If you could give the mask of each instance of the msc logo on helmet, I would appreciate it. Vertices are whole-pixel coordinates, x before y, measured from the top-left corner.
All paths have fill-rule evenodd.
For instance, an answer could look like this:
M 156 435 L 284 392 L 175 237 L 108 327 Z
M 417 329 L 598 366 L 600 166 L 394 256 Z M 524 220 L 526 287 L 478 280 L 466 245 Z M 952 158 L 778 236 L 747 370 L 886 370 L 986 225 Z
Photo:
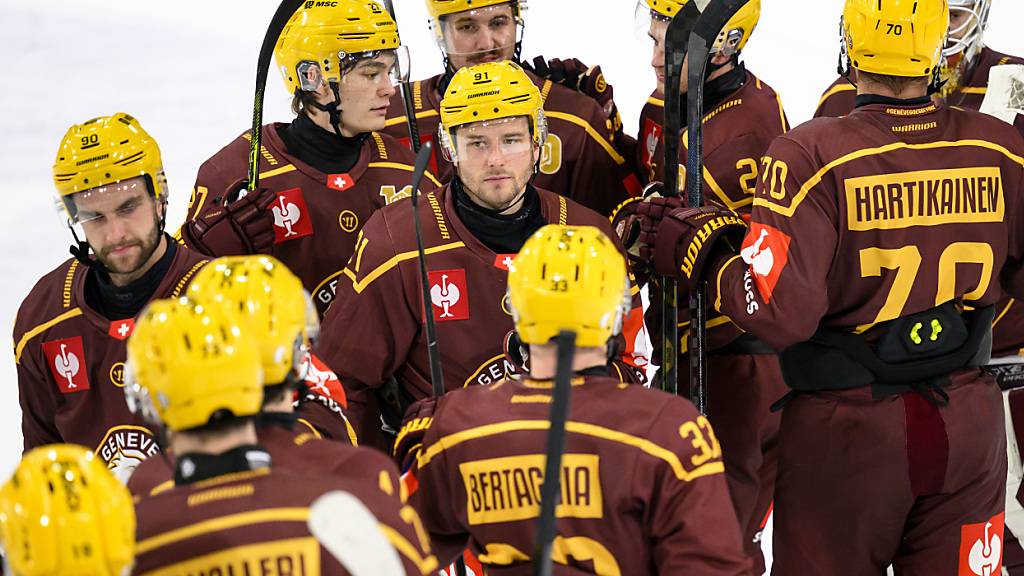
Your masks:
M 335 1 L 320 1 L 310 0 L 305 3 L 305 9 L 309 9 L 315 7 L 336 7 L 338 3 Z

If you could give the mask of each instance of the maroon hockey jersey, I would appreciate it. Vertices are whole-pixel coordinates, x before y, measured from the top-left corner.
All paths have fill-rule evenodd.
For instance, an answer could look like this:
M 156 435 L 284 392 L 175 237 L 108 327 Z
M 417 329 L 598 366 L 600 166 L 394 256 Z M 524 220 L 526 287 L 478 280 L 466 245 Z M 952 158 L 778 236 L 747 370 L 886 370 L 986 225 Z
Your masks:
M 432 395 L 425 332 L 422 328 L 422 296 L 411 205 L 404 204 L 386 207 L 373 216 L 361 234 L 357 249 L 338 286 L 338 299 L 325 316 L 316 353 L 341 377 L 349 403 L 347 413 L 362 444 L 390 449 L 390 441 L 382 436 L 376 390 L 393 376 L 413 400 Z M 426 249 L 430 288 L 446 389 L 451 390 L 475 384 L 491 384 L 515 371 L 504 356 L 503 339 L 514 327 L 507 297 L 507 267 L 515 254 L 495 254 L 471 233 L 458 218 L 448 185 L 437 191 L 426 194 L 418 208 Z M 607 218 L 551 192 L 539 190 L 542 214 L 549 223 L 596 226 L 615 240 Z M 634 307 L 623 330 L 627 345 L 620 362 L 613 365 L 623 379 L 636 380 L 628 371 L 647 365 L 647 353 L 639 291 L 634 287 Z
M 357 164 L 346 174 L 325 174 L 289 154 L 278 132 L 282 124 L 270 124 L 264 127 L 260 164 L 260 185 L 277 193 L 278 197 L 271 209 L 274 216 L 275 241 L 271 254 L 287 265 L 301 280 L 314 299 L 321 315 L 333 299 L 337 281 L 354 248 L 358 232 L 376 209 L 410 195 L 414 157 L 410 150 L 384 135 L 372 132 L 364 143 Z M 194 219 L 221 209 L 226 195 L 235 191 L 247 177 L 250 135 L 247 131 L 205 162 L 200 168 L 189 206 L 187 218 Z M 440 184 L 429 172 L 420 186 L 423 191 Z M 187 234 L 183 234 L 183 242 L 188 243 Z
M 557 574 L 748 574 L 749 568 L 723 473 L 721 450 L 709 422 L 685 399 L 654 390 L 625 385 L 603 375 L 574 378 L 562 468 L 562 488 L 552 555 Z M 403 478 L 442 562 L 456 556 L 467 541 L 488 574 L 529 574 L 545 460 L 552 382 L 525 380 L 455 391 L 439 400 L 432 421 L 417 424 L 429 426 L 412 469 Z
M 394 466 L 385 456 L 371 450 L 350 449 L 352 454 L 329 473 L 271 467 L 225 475 L 143 496 L 136 504 L 137 534 L 135 574 L 161 576 L 188 574 L 244 574 L 349 575 L 327 543 L 309 527 L 333 512 L 323 496 L 344 491 L 356 497 L 376 517 L 377 527 L 395 550 L 408 574 L 422 575 L 436 571 L 437 562 L 416 512 L 401 500 L 401 489 Z M 291 449 L 308 463 L 323 458 L 322 447 L 309 443 Z M 342 540 L 340 551 L 347 555 L 364 553 Z M 335 514 L 333 522 L 347 522 Z
M 961 79 L 959 88 L 949 97 L 946 104 L 973 110 L 979 110 L 986 93 L 991 67 L 1009 64 L 1024 64 L 1024 59 L 999 53 L 985 46 L 977 57 L 978 61 L 972 68 L 967 79 Z M 839 77 L 823 94 L 813 117 L 836 117 L 848 114 L 855 108 L 856 87 L 843 77 Z
M 1013 296 L 1024 295 L 1024 211 L 1021 194 L 1024 189 L 1024 139 L 1012 126 L 984 114 L 930 103 L 911 107 L 876 104 L 864 106 L 844 117 L 816 119 L 775 140 L 766 155 L 767 167 L 758 182 L 751 223 L 741 253 L 710 274 L 709 302 L 744 328 L 780 350 L 809 338 L 820 327 L 861 333 L 877 323 L 927 310 L 956 298 L 976 307 L 996 304 L 1005 289 Z
M 539 188 L 555 191 L 604 215 L 610 215 L 614 208 L 625 199 L 638 194 L 640 187 L 626 160 L 614 146 L 610 122 L 599 105 L 590 97 L 526 72 L 540 90 L 550 133 L 544 147 L 539 170 L 534 182 Z M 452 178 L 453 166 L 440 155 L 437 139 L 440 104 L 443 95 L 439 90 L 443 75 L 413 83 L 412 91 L 420 140 L 433 142 L 434 151 L 430 166 L 444 183 Z M 402 95 L 397 91 L 391 101 L 385 133 L 408 143 L 410 138 Z
M 134 319 L 110 321 L 91 308 L 84 299 L 85 283 L 90 268 L 71 258 L 42 278 L 34 287 L 20 307 L 13 331 L 25 450 L 51 443 L 73 443 L 90 447 L 122 480 L 141 461 L 159 451 L 153 436 L 142 420 L 129 413 L 123 391 L 127 339 L 134 329 Z M 192 277 L 207 260 L 197 253 L 178 246 L 165 277 L 155 291 L 154 298 L 169 298 L 181 295 Z
M 324 440 L 319 432 L 301 417 L 271 414 L 262 418 L 267 419 L 258 426 L 258 443 L 271 455 L 275 469 L 301 471 L 315 470 L 327 474 L 344 472 L 348 461 L 362 453 L 352 445 Z M 170 458 L 150 458 L 139 465 L 132 474 L 127 485 L 132 494 L 138 496 L 160 493 L 173 487 L 173 468 Z M 310 443 L 316 450 L 296 450 L 296 448 Z M 320 455 L 315 458 L 307 458 L 314 451 Z
M 758 175 L 762 167 L 762 157 L 773 139 L 787 131 L 789 126 L 779 94 L 748 71 L 745 84 L 712 109 L 705 112 L 703 126 L 703 143 L 704 157 L 703 186 L 705 202 L 728 208 L 742 214 L 749 214 Z M 654 181 L 664 181 L 664 103 L 655 93 L 650 97 L 641 114 L 636 163 L 642 171 L 641 178 L 645 184 Z M 708 344 L 712 349 L 727 345 L 743 332 L 725 316 L 713 315 L 708 320 Z M 686 196 L 686 168 L 688 149 L 688 129 L 681 133 L 679 173 L 680 194 Z M 681 298 L 680 315 L 680 353 L 686 357 L 689 340 L 689 311 Z M 655 318 L 651 325 L 653 330 L 661 318 Z

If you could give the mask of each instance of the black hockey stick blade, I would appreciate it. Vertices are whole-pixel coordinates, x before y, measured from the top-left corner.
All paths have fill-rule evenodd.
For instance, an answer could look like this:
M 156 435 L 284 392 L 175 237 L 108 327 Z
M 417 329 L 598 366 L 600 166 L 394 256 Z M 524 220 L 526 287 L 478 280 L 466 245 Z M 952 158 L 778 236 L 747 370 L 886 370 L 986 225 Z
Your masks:
M 429 286 L 425 252 L 420 221 L 417 210 L 418 202 L 418 189 L 424 174 L 431 155 L 432 146 L 428 141 L 417 155 L 414 167 L 411 197 L 421 283 L 423 311 L 425 319 L 428 359 L 430 365 L 432 386 L 434 397 L 439 398 L 444 395 L 445 389 L 438 347 L 431 295 Z
M 687 49 L 687 39 L 700 14 L 695 2 L 691 1 L 684 5 L 668 25 L 664 42 L 666 65 L 664 120 L 663 130 L 664 148 L 663 177 L 666 196 L 675 196 L 678 191 L 679 137 L 681 129 L 681 120 L 679 113 L 680 87 L 681 70 Z M 659 281 L 661 288 L 661 386 L 663 390 L 675 394 L 678 389 L 678 338 L 677 326 L 678 318 L 677 281 L 668 277 L 661 277 Z
M 561 493 L 560 484 L 563 457 L 566 439 L 566 427 L 569 411 L 571 384 L 576 337 L 576 332 L 562 330 L 556 338 L 557 350 L 557 360 L 552 403 L 550 413 L 550 427 L 547 435 L 545 468 L 541 490 L 541 499 L 536 538 L 533 571 L 534 576 L 551 576 L 553 568 L 551 561 L 552 544 L 555 536 L 556 510 Z
M 258 58 L 252 121 L 248 170 L 248 191 L 252 193 L 258 190 L 259 182 L 259 165 L 262 129 L 263 103 L 270 63 L 275 45 L 288 20 L 303 4 L 303 0 L 282 0 L 271 20 L 262 43 Z
M 400 87 L 406 118 L 407 127 L 410 137 L 410 145 L 413 151 L 418 153 L 421 146 L 418 125 L 416 118 L 411 83 L 408 79 L 409 70 L 399 70 L 399 74 L 402 79 Z M 392 19 L 397 23 L 397 14 L 392 0 L 384 0 L 385 7 Z
M 703 188 L 703 106 L 705 77 L 711 49 L 715 41 L 730 19 L 746 4 L 747 0 L 711 0 L 698 20 L 688 40 L 689 63 L 688 74 L 687 115 L 688 137 L 687 176 L 687 198 L 689 207 L 698 207 L 704 205 Z M 706 414 L 707 398 L 707 357 L 706 338 L 707 316 L 707 295 L 706 284 L 702 282 L 691 294 L 689 305 L 691 320 L 689 354 L 689 397 L 702 414 Z

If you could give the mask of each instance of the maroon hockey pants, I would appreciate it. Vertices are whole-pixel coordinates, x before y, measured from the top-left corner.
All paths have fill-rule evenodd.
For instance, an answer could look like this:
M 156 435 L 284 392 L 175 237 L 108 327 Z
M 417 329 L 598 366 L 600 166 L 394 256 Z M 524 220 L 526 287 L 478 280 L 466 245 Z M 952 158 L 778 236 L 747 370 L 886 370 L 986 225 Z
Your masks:
M 875 400 L 868 388 L 796 396 L 783 410 L 779 441 L 780 455 L 775 497 L 774 554 L 773 575 L 882 575 L 891 563 L 897 575 L 957 576 L 998 575 L 1003 538 L 1003 517 L 1007 461 L 1001 393 L 990 377 L 971 370 L 957 375 L 947 389 L 949 404 L 941 407 L 915 392 Z
M 771 507 L 777 464 L 777 440 L 781 415 L 770 412 L 770 406 L 788 391 L 783 381 L 777 355 L 720 354 L 709 356 L 708 373 L 707 414 L 722 448 L 727 482 L 743 535 L 745 552 L 754 560 L 755 573 L 761 574 L 765 569 L 760 540 L 763 523 Z M 685 358 L 680 361 L 680 375 L 687 374 L 688 366 Z

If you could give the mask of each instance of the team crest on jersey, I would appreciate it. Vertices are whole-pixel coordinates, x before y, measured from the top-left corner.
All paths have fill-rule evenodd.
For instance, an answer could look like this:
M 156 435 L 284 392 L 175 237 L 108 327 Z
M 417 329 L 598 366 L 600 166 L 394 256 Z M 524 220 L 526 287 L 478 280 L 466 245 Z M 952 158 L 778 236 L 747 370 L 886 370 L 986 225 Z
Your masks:
M 314 234 L 312 220 L 300 188 L 286 190 L 278 193 L 277 198 L 272 206 L 272 212 L 274 219 L 275 245 Z
M 62 339 L 42 343 L 42 348 L 49 368 L 61 392 L 65 394 L 90 390 L 90 386 L 85 361 L 83 342 L 80 336 Z
M 649 118 L 644 121 L 644 128 L 641 134 L 642 138 L 643 152 L 643 164 L 650 167 L 654 160 L 654 156 L 658 146 L 661 141 L 662 127 Z
M 1004 527 L 1004 513 L 1001 512 L 986 522 L 961 526 L 961 535 L 958 576 L 997 576 L 1002 574 L 1002 558 Z
M 493 264 L 495 267 L 505 271 L 508 271 L 513 261 L 517 254 L 497 254 L 495 260 Z
M 466 274 L 464 269 L 432 271 L 429 274 L 430 293 L 435 321 L 439 322 L 470 319 L 468 289 L 466 281 Z
M 788 251 L 792 238 L 774 227 L 758 223 L 753 223 L 745 238 L 741 251 L 741 255 L 745 263 L 749 265 L 759 292 L 765 303 L 769 303 L 782 271 L 788 262 Z
M 504 380 L 518 372 L 517 368 L 503 353 L 488 360 L 482 365 L 464 382 L 464 386 L 475 385 L 489 385 Z
M 327 187 L 338 191 L 344 191 L 355 185 L 355 180 L 347 173 L 345 174 L 331 174 L 327 176 L 326 181 Z
M 108 331 L 108 335 L 118 340 L 125 340 L 133 333 L 135 322 L 133 318 L 113 321 L 110 324 Z
M 160 449 L 151 431 L 144 427 L 132 425 L 121 425 L 110 428 L 95 450 L 96 455 L 100 457 L 107 466 L 122 482 L 126 482 L 134 470 L 143 460 L 158 453 Z

